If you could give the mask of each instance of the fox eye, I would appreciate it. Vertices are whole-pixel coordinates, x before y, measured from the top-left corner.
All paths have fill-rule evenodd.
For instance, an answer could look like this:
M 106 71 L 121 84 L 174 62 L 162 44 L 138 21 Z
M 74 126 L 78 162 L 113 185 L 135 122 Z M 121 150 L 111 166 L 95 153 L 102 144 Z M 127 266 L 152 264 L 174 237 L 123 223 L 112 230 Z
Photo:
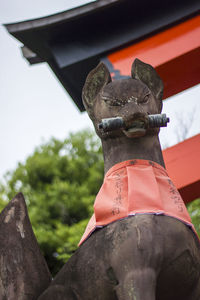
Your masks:
M 147 103 L 149 99 L 150 95 L 151 94 L 146 94 L 142 100 L 141 103 Z

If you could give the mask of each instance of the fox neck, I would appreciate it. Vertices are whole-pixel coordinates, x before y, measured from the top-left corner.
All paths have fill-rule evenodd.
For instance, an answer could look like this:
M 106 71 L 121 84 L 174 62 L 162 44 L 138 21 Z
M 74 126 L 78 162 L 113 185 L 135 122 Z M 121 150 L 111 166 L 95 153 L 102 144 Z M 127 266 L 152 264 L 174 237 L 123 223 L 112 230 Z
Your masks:
M 158 135 L 149 136 L 151 135 L 138 138 L 127 138 L 126 136 L 117 138 L 103 139 L 102 144 L 104 159 L 104 171 L 105 173 L 114 165 L 120 162 L 132 159 L 141 159 L 150 160 L 155 162 L 159 164 L 165 168 L 162 152 Z

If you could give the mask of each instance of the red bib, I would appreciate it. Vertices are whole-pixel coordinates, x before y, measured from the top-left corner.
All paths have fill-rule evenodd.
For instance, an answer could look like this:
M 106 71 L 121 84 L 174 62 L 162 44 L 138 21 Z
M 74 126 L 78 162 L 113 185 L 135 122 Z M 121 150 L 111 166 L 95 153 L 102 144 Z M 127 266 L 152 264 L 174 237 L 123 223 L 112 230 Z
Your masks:
M 79 244 L 82 244 L 92 233 L 96 228 L 100 228 L 117 220 L 122 219 L 135 214 L 154 214 L 170 216 L 182 221 L 189 226 L 195 231 L 193 224 L 183 201 L 178 191 L 169 177 L 165 169 L 160 165 L 154 162 L 145 160 L 129 160 L 116 164 L 106 173 L 103 184 L 96 198 L 94 205 L 94 213 L 89 222 Z

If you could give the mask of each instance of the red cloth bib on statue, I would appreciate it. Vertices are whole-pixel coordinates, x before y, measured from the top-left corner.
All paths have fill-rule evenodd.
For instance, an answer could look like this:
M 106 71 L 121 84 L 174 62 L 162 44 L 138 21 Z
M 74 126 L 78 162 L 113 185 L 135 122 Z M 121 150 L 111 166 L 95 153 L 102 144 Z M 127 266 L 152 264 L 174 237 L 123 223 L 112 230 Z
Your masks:
M 129 160 L 116 164 L 106 173 L 103 184 L 96 198 L 94 205 L 94 213 L 87 226 L 84 234 L 79 244 L 82 244 L 92 233 L 96 228 L 100 228 L 117 220 L 122 219 L 135 214 L 162 214 L 176 218 L 188 225 L 195 231 L 194 227 L 191 222 L 191 220 L 184 203 L 178 191 L 169 177 L 165 169 L 160 165 L 154 162 L 145 160 Z

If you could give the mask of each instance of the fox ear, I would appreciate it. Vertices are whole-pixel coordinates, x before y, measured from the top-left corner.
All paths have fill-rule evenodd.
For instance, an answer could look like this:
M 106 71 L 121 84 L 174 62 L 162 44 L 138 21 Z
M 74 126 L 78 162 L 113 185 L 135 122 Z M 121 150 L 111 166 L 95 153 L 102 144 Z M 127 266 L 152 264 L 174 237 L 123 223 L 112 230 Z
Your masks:
M 147 85 L 154 95 L 155 97 L 159 102 L 160 112 L 162 108 L 162 99 L 164 86 L 162 80 L 154 68 L 150 65 L 143 62 L 136 58 L 133 63 L 132 65 L 131 74 L 132 78 L 141 80 L 141 81 Z
M 105 64 L 101 62 L 97 65 L 97 67 L 91 71 L 90 72 L 87 77 L 82 91 L 82 98 L 84 106 L 90 116 L 92 116 L 93 108 L 94 103 L 98 94 L 102 89 L 107 84 L 112 81 L 111 78 L 110 73 Z

